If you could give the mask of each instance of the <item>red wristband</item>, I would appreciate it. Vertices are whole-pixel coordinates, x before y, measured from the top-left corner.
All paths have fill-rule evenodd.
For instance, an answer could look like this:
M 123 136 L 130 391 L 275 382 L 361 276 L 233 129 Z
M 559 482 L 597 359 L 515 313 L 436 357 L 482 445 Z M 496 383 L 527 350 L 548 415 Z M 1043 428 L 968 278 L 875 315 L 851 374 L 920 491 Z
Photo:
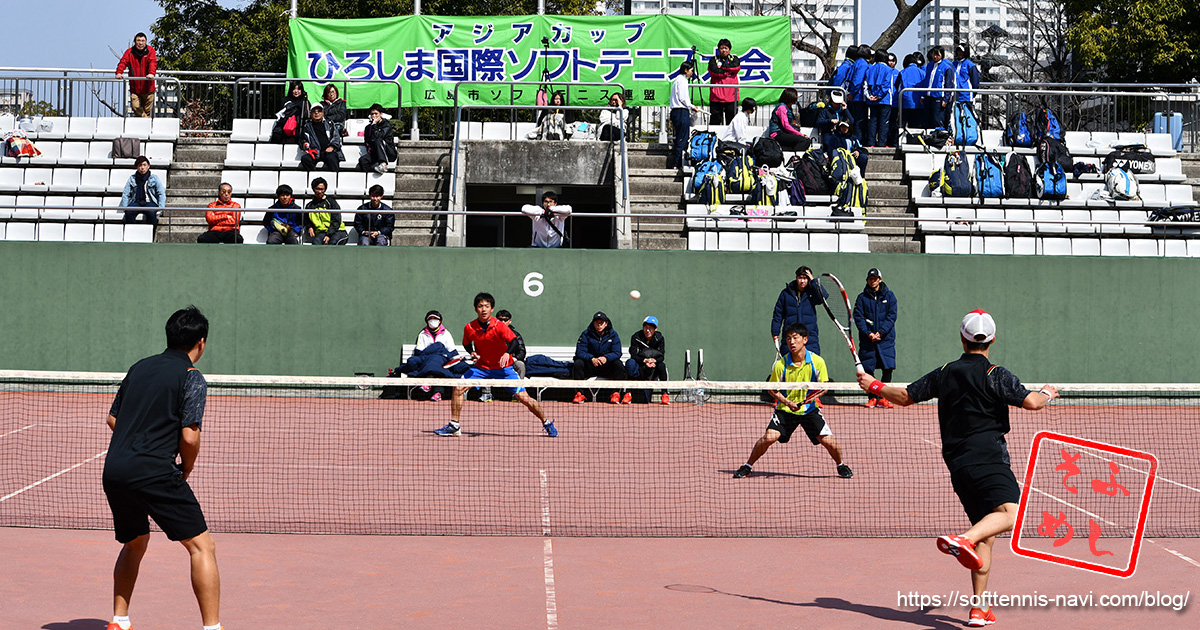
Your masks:
M 885 387 L 885 383 L 879 380 L 875 380 L 868 388 L 868 391 L 872 394 L 877 394 Z

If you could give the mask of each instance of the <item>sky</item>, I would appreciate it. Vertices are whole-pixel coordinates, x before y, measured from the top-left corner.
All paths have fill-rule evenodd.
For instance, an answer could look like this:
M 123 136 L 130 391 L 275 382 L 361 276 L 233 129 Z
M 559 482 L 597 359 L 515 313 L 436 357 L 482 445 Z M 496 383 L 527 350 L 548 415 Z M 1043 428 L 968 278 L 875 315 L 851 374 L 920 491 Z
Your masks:
M 149 26 L 164 13 L 155 0 L 104 0 L 102 10 L 94 8 L 99 4 L 86 0 L 41 0 L 37 2 L 4 2 L 6 23 L 15 24 L 43 24 L 48 16 L 53 16 L 54 36 L 42 39 L 37 45 L 8 46 L 2 65 L 24 67 L 84 68 L 114 68 L 119 58 L 109 51 L 110 46 L 119 56 L 132 42 L 133 35 L 140 31 L 149 33 Z M 895 6 L 892 0 L 863 0 L 863 40 L 872 44 L 895 15 Z M 893 49 L 901 57 L 914 49 L 917 40 L 915 20 Z M 237 6 L 239 0 L 218 0 L 223 6 Z

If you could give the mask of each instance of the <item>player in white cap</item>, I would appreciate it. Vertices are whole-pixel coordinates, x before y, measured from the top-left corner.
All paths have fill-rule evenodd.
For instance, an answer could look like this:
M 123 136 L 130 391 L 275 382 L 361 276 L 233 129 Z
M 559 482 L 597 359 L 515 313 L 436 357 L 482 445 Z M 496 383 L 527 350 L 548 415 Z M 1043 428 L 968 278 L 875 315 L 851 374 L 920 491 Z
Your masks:
M 906 387 L 889 386 L 865 373 L 858 374 L 859 385 L 866 391 L 902 406 L 937 398 L 943 458 L 949 470 L 952 485 L 972 525 L 960 535 L 941 536 L 936 540 L 939 551 L 956 557 L 963 566 L 971 570 L 974 594 L 982 596 L 987 587 L 995 535 L 1011 530 L 1014 524 L 1020 498 L 1020 489 L 1013 473 L 1005 437 L 1009 430 L 1009 405 L 1033 411 L 1041 409 L 1059 394 L 1054 386 L 1046 385 L 1036 392 L 1025 388 L 1017 377 L 1003 367 L 991 363 L 987 353 L 996 336 L 996 324 L 991 315 L 979 309 L 966 313 L 959 327 L 964 354 L 957 360 L 937 368 Z M 972 607 L 969 614 L 968 626 L 985 626 L 996 622 L 992 610 Z

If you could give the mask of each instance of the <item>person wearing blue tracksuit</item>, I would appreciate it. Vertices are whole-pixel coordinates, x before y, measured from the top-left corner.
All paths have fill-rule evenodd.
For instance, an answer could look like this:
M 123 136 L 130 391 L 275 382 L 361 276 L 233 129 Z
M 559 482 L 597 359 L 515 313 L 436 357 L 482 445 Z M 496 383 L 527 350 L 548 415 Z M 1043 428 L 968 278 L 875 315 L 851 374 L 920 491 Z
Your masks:
M 929 50 L 925 77 L 922 87 L 933 89 L 922 93 L 926 111 L 926 123 L 928 128 L 946 127 L 946 116 L 949 103 L 943 90 L 947 73 L 951 68 L 951 64 L 943 58 L 944 52 L 940 46 L 936 46 Z
M 912 91 L 901 91 L 900 96 L 900 106 L 903 111 L 903 121 L 908 127 L 926 128 L 924 110 L 921 105 L 923 93 Z M 905 56 L 901 78 L 901 88 L 920 88 L 925 77 L 924 64 L 924 57 L 919 51 Z
M 887 146 L 887 142 L 894 91 L 894 81 L 893 68 L 888 65 L 888 52 L 884 50 L 874 52 L 874 62 L 870 67 L 866 75 L 864 90 L 869 104 L 869 114 L 865 136 L 860 142 L 868 148 Z
M 980 83 L 980 75 L 978 67 L 970 58 L 969 44 L 961 43 L 955 47 L 955 60 L 953 64 L 953 74 L 947 77 L 953 77 L 954 82 L 952 87 L 948 82 L 947 86 L 955 89 L 954 103 L 964 103 L 974 114 L 973 101 L 973 90 L 979 89 Z
M 896 67 L 898 59 L 895 54 L 889 52 L 888 57 L 887 64 L 890 71 L 890 81 L 893 91 L 891 102 L 890 115 L 890 120 L 886 130 L 887 136 L 887 147 L 894 147 L 898 146 L 898 127 L 900 103 L 901 76 L 901 70 Z
M 841 63 L 835 70 L 829 81 L 829 86 L 834 87 L 841 87 L 848 90 L 850 73 L 855 61 L 858 57 L 858 48 L 855 46 L 849 46 L 846 51 L 846 56 Z
M 862 143 L 863 137 L 862 130 L 867 119 L 868 103 L 864 87 L 869 63 L 873 56 L 873 52 L 868 45 L 863 44 L 858 47 L 859 56 L 855 61 L 851 69 L 848 81 L 848 106 L 851 116 L 860 123 L 855 128 L 856 138 Z
M 859 355 L 864 371 L 873 376 L 877 368 L 882 370 L 881 380 L 886 383 L 891 382 L 896 363 L 895 345 L 898 305 L 895 295 L 883 282 L 879 268 L 871 268 L 868 272 L 863 292 L 857 297 L 853 313 L 854 322 L 859 332 Z M 868 407 L 880 406 L 887 408 L 893 406 L 885 399 L 871 395 L 866 403 Z

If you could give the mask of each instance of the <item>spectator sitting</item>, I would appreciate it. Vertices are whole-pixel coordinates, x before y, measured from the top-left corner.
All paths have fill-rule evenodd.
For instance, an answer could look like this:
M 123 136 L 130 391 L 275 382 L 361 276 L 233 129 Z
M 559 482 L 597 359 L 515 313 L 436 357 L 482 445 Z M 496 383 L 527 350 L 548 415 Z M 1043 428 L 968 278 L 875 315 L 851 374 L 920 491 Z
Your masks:
M 522 207 L 522 213 L 532 218 L 532 232 L 531 243 L 533 247 L 552 248 L 562 247 L 565 238 L 565 222 L 572 212 L 571 205 L 558 205 L 556 192 L 546 191 L 542 197 L 542 207 L 527 204 Z
M 397 155 L 391 123 L 383 117 L 382 106 L 377 103 L 371 106 L 369 116 L 370 122 L 363 132 L 366 152 L 359 160 L 358 165 L 359 170 L 366 172 L 373 171 L 380 174 L 386 173 L 387 163 L 396 160 Z
M 128 49 L 121 57 L 116 69 L 117 78 L 124 78 L 125 69 L 128 68 L 130 77 L 143 77 L 149 80 L 141 81 L 129 81 L 131 114 L 138 117 L 150 117 L 152 113 L 156 84 L 157 61 L 156 50 L 148 45 L 145 33 L 140 32 L 135 35 L 134 46 Z
M 622 346 L 618 335 L 611 325 L 611 321 L 605 313 L 597 312 L 593 317 L 591 324 L 582 332 L 577 342 L 572 368 L 572 379 L 577 380 L 585 380 L 594 376 L 619 380 L 626 379 L 626 370 L 620 361 Z M 617 405 L 622 402 L 620 394 L 613 390 L 608 401 Z M 577 390 L 573 400 L 576 404 L 586 402 L 586 397 Z
M 325 194 L 328 184 L 323 178 L 317 177 L 311 184 L 314 195 L 312 200 L 304 207 L 310 210 L 326 210 L 327 212 L 308 212 L 304 218 L 308 236 L 312 243 L 318 245 L 344 245 L 348 240 L 346 229 L 339 206 L 335 199 Z M 337 212 L 328 212 L 335 209 Z
M 346 101 L 339 97 L 339 91 L 335 84 L 328 84 L 323 92 L 323 99 L 321 103 L 323 106 L 325 119 L 336 129 L 338 136 L 347 136 L 345 125 L 348 117 Z
M 526 352 L 525 344 L 522 336 L 513 326 L 511 322 L 512 316 L 509 311 L 503 309 L 496 312 L 496 320 L 506 323 L 515 335 L 514 339 L 508 343 L 508 351 L 514 361 L 513 367 L 517 371 L 519 378 L 525 378 L 526 372 L 525 366 Z
M 657 331 L 659 321 L 653 316 L 647 316 L 644 321 L 641 329 L 632 335 L 629 347 L 630 359 L 625 363 L 630 380 L 664 381 L 668 380 L 665 362 L 665 341 L 663 335 Z M 668 393 L 664 390 L 661 396 L 661 404 L 670 404 Z M 642 390 L 646 404 L 650 402 L 651 390 Z
M 241 208 L 239 203 L 232 201 L 232 185 L 224 182 L 219 185 L 217 201 L 211 202 L 208 206 L 209 210 L 205 215 L 209 230 L 199 235 L 197 239 L 197 243 L 243 243 L 244 239 L 240 233 L 241 213 L 235 210 Z
M 842 94 L 835 92 L 830 95 L 830 103 L 828 107 L 822 108 L 818 114 L 816 127 L 822 135 L 821 142 L 823 148 L 834 146 L 838 123 L 845 121 L 853 125 L 855 121 L 848 111 Z
M 119 207 L 128 208 L 161 208 L 165 206 L 166 198 L 165 187 L 157 176 L 150 172 L 151 165 L 149 160 L 144 156 L 138 156 L 135 161 L 136 172 L 129 177 L 124 187 Z M 124 212 L 124 223 L 146 222 L 157 226 L 158 218 L 158 210 L 142 211 L 133 210 Z M 138 221 L 144 215 L 146 221 Z
M 308 171 L 316 169 L 319 162 L 327 169 L 336 173 L 340 168 L 340 163 L 344 158 L 342 151 L 342 139 L 337 128 L 324 118 L 324 109 L 322 104 L 317 103 L 310 109 L 310 119 L 304 123 L 300 144 L 304 152 L 300 158 L 301 167 Z
M 276 121 L 273 126 L 270 138 L 270 143 L 285 143 L 290 138 L 302 138 L 304 125 L 308 119 L 310 106 L 305 89 L 300 81 L 291 82 L 288 94 L 280 109 L 276 114 Z M 294 119 L 294 122 L 288 123 L 289 119 Z
M 277 187 L 276 193 L 277 201 L 267 209 L 274 211 L 268 213 L 264 219 L 264 225 L 268 229 L 267 244 L 299 244 L 299 237 L 302 231 L 302 220 L 299 206 L 295 202 L 293 198 L 293 189 L 288 185 L 284 184 Z M 293 210 L 296 212 L 280 212 L 280 210 Z
M 617 112 L 606 109 L 599 112 L 599 132 L 598 139 L 602 141 L 620 141 L 623 136 L 623 124 L 628 124 L 630 117 L 630 112 L 625 106 L 625 96 L 620 92 L 615 92 L 609 97 L 608 107 L 621 109 L 621 116 L 619 117 Z
M 369 193 L 370 201 L 359 206 L 358 211 L 355 216 L 354 223 L 359 235 L 360 245 L 367 245 L 386 246 L 390 244 L 393 232 L 395 217 L 390 206 L 382 202 L 384 191 L 382 185 L 377 184 L 370 186 Z
M 574 116 L 570 110 L 542 109 L 539 114 L 535 124 L 536 128 L 528 134 L 527 138 L 535 138 L 547 140 L 566 140 L 566 126 L 574 122 Z M 549 105 L 554 106 L 567 106 L 567 101 L 563 91 L 555 91 L 552 96 Z
M 729 124 L 722 133 L 720 139 L 722 147 L 740 152 L 748 151 L 755 139 L 749 129 L 749 117 L 757 109 L 757 102 L 752 98 L 748 97 L 742 100 L 739 113 L 733 117 Z
M 425 317 L 425 326 L 418 334 L 415 344 L 415 351 L 414 356 L 418 354 L 425 355 L 430 348 L 439 345 L 443 347 L 446 357 L 438 366 L 444 366 L 451 359 L 458 355 L 453 336 L 442 324 L 442 314 L 436 310 L 429 310 Z M 440 401 L 444 395 L 444 388 L 424 386 L 420 389 L 424 392 L 431 392 L 429 400 Z M 429 374 L 406 372 L 413 376 L 429 376 Z M 413 362 L 411 357 L 409 363 Z
M 798 92 L 793 88 L 785 88 L 782 93 L 778 104 L 772 113 L 770 122 L 766 134 L 777 141 L 783 150 L 794 151 L 808 138 L 797 127 L 798 119 L 794 109 L 798 99 Z

